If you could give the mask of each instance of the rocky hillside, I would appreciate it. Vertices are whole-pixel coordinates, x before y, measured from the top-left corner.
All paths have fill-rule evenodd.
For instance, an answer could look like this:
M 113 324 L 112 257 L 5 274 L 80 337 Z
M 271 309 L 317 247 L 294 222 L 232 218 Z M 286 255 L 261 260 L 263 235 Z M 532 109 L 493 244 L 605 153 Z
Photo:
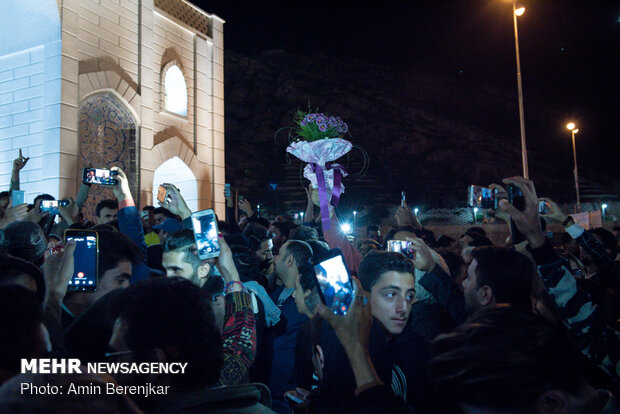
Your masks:
M 277 50 L 250 57 L 227 51 L 225 63 L 227 178 L 241 192 L 272 206 L 283 206 L 286 199 L 304 197 L 303 191 L 291 196 L 291 168 L 286 168 L 288 133 L 295 111 L 312 107 L 341 117 L 348 123 L 352 141 L 365 149 L 369 155 L 370 167 L 361 183 L 352 178 L 344 182 L 351 189 L 343 202 L 351 205 L 368 203 L 369 197 L 398 200 L 400 191 L 404 189 L 412 203 L 426 207 L 451 207 L 464 204 L 468 184 L 487 184 L 521 172 L 520 141 L 516 91 L 468 82 L 456 77 L 450 78 L 418 73 L 409 73 L 350 59 L 337 59 L 319 55 L 292 55 Z M 530 175 L 538 184 L 540 192 L 559 199 L 572 198 L 572 152 L 565 136 L 558 136 L 556 123 L 562 118 L 537 99 L 535 92 L 526 90 L 526 125 Z M 361 154 L 355 151 L 347 161 L 358 171 L 363 164 Z M 285 190 L 277 187 L 286 182 Z M 608 187 L 613 184 L 601 178 Z

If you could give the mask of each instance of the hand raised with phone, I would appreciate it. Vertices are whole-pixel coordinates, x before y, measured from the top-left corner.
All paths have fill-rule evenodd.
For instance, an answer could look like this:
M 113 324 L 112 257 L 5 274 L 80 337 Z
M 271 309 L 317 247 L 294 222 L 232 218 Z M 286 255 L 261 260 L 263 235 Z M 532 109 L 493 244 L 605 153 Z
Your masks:
M 112 187 L 112 189 L 118 201 L 121 202 L 127 200 L 133 200 L 130 188 L 128 179 L 126 175 L 120 167 L 115 166 L 110 169 L 110 171 L 115 173 L 116 175 L 117 184 Z
M 61 296 L 65 296 L 68 285 L 74 273 L 74 253 L 76 246 L 76 242 L 73 240 L 68 240 L 64 247 L 64 251 L 51 255 L 46 258 L 42 268 L 44 274 L 46 289 L 47 292 L 54 293 Z
M 28 157 L 23 157 L 21 148 L 20 150 L 19 148 L 19 155 L 13 162 L 13 170 L 15 171 L 19 171 L 24 168 L 30 158 Z
M 516 176 L 502 180 L 504 183 L 513 185 L 521 191 L 524 201 L 524 209 L 521 210 L 517 208 L 507 200 L 500 200 L 500 208 L 504 211 L 509 214 L 518 230 L 527 238 L 532 248 L 536 248 L 542 246 L 545 241 L 545 236 L 542 230 L 538 210 L 538 196 L 537 198 L 535 187 L 533 182 L 522 177 Z
M 189 209 L 178 188 L 172 184 L 168 183 L 165 183 L 160 185 L 165 188 L 167 192 L 166 199 L 163 203 L 161 202 L 157 202 L 160 206 L 165 208 L 174 214 L 180 216 L 182 220 L 183 220 L 191 216 L 191 210 Z

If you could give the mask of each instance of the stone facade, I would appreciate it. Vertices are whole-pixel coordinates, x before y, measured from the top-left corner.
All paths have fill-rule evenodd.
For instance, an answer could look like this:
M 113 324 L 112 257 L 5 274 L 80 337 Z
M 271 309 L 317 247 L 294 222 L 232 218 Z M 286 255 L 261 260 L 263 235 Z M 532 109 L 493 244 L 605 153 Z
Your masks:
M 57 148 L 52 148 L 53 139 L 45 140 L 43 153 L 50 152 L 45 162 L 55 179 L 52 185 L 34 185 L 43 178 L 26 171 L 21 178 L 28 195 L 32 183 L 32 194 L 43 191 L 62 197 L 75 194 L 80 182 L 81 169 L 86 166 L 99 167 L 122 166 L 130 178 L 136 199 L 143 205 L 153 204 L 153 177 L 158 167 L 176 156 L 187 165 L 197 180 L 197 208 L 214 208 L 220 215 L 224 214 L 223 190 L 225 178 L 224 131 L 223 20 L 214 15 L 210 15 L 183 0 L 57 0 L 60 26 L 60 72 L 54 84 L 44 84 L 40 95 L 55 94 L 60 98 L 49 111 L 57 121 L 50 127 L 56 135 Z M 163 74 L 172 64 L 181 69 L 187 90 L 187 116 L 164 110 Z M 45 126 L 35 120 L 22 131 L 19 139 L 12 137 L 12 149 L 19 148 L 32 139 L 31 132 L 43 131 L 41 140 L 45 139 Z M 29 50 L 30 59 L 24 70 L 40 70 L 46 55 L 45 51 Z M 0 123 L 0 138 L 14 132 L 3 131 Z M 29 111 L 24 115 L 31 118 L 40 112 Z M 8 163 L 17 154 L 13 154 L 0 162 Z M 41 119 L 46 110 L 41 103 Z M 2 177 L 2 184 L 8 183 L 8 177 Z M 41 58 L 33 61 L 32 52 Z M 4 100 L 15 98 L 13 93 Z

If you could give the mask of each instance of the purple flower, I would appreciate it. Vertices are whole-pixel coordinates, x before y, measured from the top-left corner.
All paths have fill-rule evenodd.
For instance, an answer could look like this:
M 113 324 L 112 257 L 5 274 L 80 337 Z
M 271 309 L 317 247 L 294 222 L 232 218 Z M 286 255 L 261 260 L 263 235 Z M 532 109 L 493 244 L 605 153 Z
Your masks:
M 318 123 L 317 122 L 319 131 L 324 132 L 327 130 L 327 125 L 324 123 Z
M 317 114 L 310 114 L 306 116 L 309 120 L 310 121 L 315 121 L 317 116 Z
M 343 122 L 343 124 L 339 129 L 338 127 L 338 132 L 343 134 L 348 132 L 348 126 L 347 124 Z
M 332 116 L 328 118 L 328 125 L 331 129 L 332 128 L 337 126 L 337 121 L 335 117 Z
M 317 124 L 326 124 L 327 122 L 327 118 L 322 114 L 321 114 L 317 116 L 316 121 Z
M 300 123 L 301 126 L 307 126 L 308 123 L 305 117 Z

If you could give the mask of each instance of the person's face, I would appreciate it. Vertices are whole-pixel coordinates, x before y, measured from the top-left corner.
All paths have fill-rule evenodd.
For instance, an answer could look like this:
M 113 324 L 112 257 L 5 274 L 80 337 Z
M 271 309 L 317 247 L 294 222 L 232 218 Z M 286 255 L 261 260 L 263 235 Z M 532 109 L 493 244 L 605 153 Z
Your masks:
M 182 277 L 196 283 L 198 278 L 195 270 L 191 264 L 185 261 L 186 252 L 180 251 L 171 251 L 167 252 L 164 252 L 162 258 L 162 265 L 166 271 L 166 275 L 169 277 L 178 276 Z
M 469 266 L 467 271 L 467 275 L 462 283 L 465 302 L 466 309 L 471 312 L 481 307 L 481 305 L 478 299 L 477 277 L 476 273 L 477 265 L 478 265 L 477 260 L 474 259 Z
M 166 216 L 161 213 L 157 213 L 155 214 L 154 215 L 154 225 L 161 225 L 166 218 Z
M 367 238 L 374 240 L 380 243 L 381 243 L 382 239 L 381 237 L 380 230 L 372 230 L 367 232 Z
M 117 217 L 118 209 L 113 209 L 105 207 L 101 209 L 100 214 L 97 218 L 98 220 L 98 224 L 104 224 L 108 223 L 117 219 Z
M 273 257 L 275 273 L 278 275 L 285 275 L 287 272 L 286 259 L 289 255 L 287 250 L 288 242 L 282 245 L 277 255 Z
M 147 233 L 152 231 L 152 227 L 154 224 L 154 220 L 153 213 L 151 210 L 147 210 L 142 212 L 145 213 L 145 217 L 142 217 L 142 222 L 145 229 Z
M 274 247 L 276 251 L 279 250 L 284 242 L 282 235 L 278 227 L 272 225 L 272 226 L 269 227 L 269 231 L 273 233 L 275 235 L 272 239 Z
M 315 314 L 309 310 L 305 302 L 305 298 L 311 293 L 310 290 L 304 291 L 301 285 L 299 278 L 297 278 L 295 282 L 295 289 L 292 295 L 295 300 L 296 307 L 299 313 L 307 316 L 311 319 Z
M 116 267 L 108 270 L 99 278 L 97 289 L 94 293 L 84 293 L 91 296 L 93 303 L 101 297 L 114 290 L 121 288 L 125 288 L 129 286 L 129 282 L 132 272 L 132 265 L 130 261 L 126 259 L 122 259 L 118 263 Z
M 393 271 L 389 271 L 382 274 L 377 282 L 371 289 L 371 308 L 373 316 L 379 320 L 391 335 L 398 335 L 404 330 L 414 301 L 415 291 L 415 282 L 412 274 Z
M 262 242 L 259 249 L 255 252 L 260 261 L 266 261 L 264 260 L 272 261 L 273 259 L 273 242 L 271 239 L 267 239 Z
M 0 198 L 0 218 L 4 217 L 5 212 L 7 208 L 9 202 L 9 198 L 7 197 L 2 197 L 4 198 Z

